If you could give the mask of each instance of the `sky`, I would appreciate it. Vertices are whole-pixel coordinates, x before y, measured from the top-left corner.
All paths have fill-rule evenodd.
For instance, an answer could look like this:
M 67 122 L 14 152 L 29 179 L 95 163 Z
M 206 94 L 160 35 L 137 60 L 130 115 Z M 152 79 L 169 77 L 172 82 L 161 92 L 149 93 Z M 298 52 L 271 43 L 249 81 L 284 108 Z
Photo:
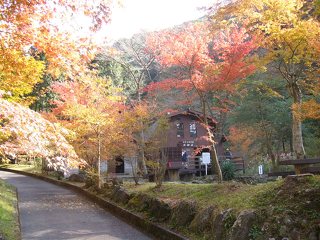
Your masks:
M 204 11 L 200 11 L 198 8 L 213 5 L 214 0 L 122 0 L 122 7 L 119 6 L 113 7 L 111 24 L 104 29 L 99 37 L 101 40 L 105 35 L 110 42 L 122 38 L 129 38 L 135 33 L 143 31 L 152 31 L 166 28 L 181 24 L 181 23 L 199 18 L 206 14 Z

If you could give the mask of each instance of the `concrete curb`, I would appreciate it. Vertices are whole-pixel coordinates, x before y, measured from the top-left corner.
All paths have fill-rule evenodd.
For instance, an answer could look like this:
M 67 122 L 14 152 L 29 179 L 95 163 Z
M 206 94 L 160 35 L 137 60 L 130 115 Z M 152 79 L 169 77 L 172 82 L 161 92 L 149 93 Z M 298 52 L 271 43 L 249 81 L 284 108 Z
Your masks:
M 11 169 L 0 168 L 1 171 L 5 171 L 33 177 L 56 185 L 61 186 L 78 193 L 84 196 L 88 199 L 92 201 L 104 209 L 110 212 L 127 223 L 137 228 L 141 231 L 147 234 L 155 239 L 164 240 L 189 240 L 183 236 L 145 219 L 140 216 L 129 211 L 128 210 L 118 206 L 113 203 L 95 195 L 77 186 L 68 183 L 53 179 L 43 176 L 27 172 L 20 171 Z

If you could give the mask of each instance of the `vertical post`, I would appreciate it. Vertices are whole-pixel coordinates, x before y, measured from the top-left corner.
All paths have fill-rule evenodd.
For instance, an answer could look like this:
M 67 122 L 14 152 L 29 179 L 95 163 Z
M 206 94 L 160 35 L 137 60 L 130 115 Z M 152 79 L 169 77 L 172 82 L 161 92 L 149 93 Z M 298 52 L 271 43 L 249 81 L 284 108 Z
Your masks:
M 243 174 L 245 174 L 245 165 L 243 157 L 242 160 L 242 164 L 243 170 Z
M 205 164 L 205 174 L 207 177 L 207 166 L 209 165 Z
M 100 126 L 98 122 L 98 187 L 100 190 L 101 186 L 101 139 Z

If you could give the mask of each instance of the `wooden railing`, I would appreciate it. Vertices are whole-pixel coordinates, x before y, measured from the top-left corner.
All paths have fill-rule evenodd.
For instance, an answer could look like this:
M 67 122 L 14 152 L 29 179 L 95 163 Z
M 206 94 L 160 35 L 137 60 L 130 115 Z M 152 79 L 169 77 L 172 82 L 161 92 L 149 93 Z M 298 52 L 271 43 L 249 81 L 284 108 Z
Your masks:
M 279 161 L 279 165 L 293 165 L 295 168 L 295 172 L 296 174 L 309 173 L 319 173 L 320 171 L 320 167 L 310 166 L 310 164 L 316 164 L 320 163 L 320 158 L 316 158 L 312 159 L 310 158 L 308 159 L 303 159 L 291 160 L 287 160 Z
M 174 161 L 170 160 L 168 161 L 167 168 L 170 169 L 180 169 L 183 171 L 188 171 L 190 170 L 198 172 L 200 171 L 204 171 L 204 169 L 203 165 L 201 166 L 200 158 L 201 157 L 197 156 L 192 159 L 191 160 L 190 158 L 188 162 L 182 162 L 184 161 L 175 159 Z M 244 160 L 242 157 L 238 156 L 233 156 L 229 157 L 225 156 L 218 156 L 218 158 L 221 165 L 224 161 L 229 161 L 233 163 L 236 171 L 243 171 L 244 174 L 245 172 L 245 167 Z M 211 165 L 209 165 L 208 167 L 209 171 L 211 169 Z

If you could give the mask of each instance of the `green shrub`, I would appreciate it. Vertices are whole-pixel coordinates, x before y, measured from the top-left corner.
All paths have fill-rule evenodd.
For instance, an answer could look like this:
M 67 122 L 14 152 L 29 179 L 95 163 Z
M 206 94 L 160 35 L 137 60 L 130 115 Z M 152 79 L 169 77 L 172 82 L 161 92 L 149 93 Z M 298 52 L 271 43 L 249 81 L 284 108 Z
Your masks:
M 250 240 L 259 240 L 264 239 L 265 234 L 264 233 L 259 226 L 254 225 L 250 230 L 249 233 Z
M 221 166 L 222 176 L 223 174 L 223 180 L 228 181 L 234 179 L 235 175 L 235 167 L 233 163 L 229 161 L 224 161 Z
M 96 169 L 92 168 L 88 168 L 87 170 L 86 168 L 85 174 L 86 178 L 85 176 L 85 186 L 86 188 L 93 187 L 97 187 L 98 185 L 98 179 L 99 177 L 97 172 Z

